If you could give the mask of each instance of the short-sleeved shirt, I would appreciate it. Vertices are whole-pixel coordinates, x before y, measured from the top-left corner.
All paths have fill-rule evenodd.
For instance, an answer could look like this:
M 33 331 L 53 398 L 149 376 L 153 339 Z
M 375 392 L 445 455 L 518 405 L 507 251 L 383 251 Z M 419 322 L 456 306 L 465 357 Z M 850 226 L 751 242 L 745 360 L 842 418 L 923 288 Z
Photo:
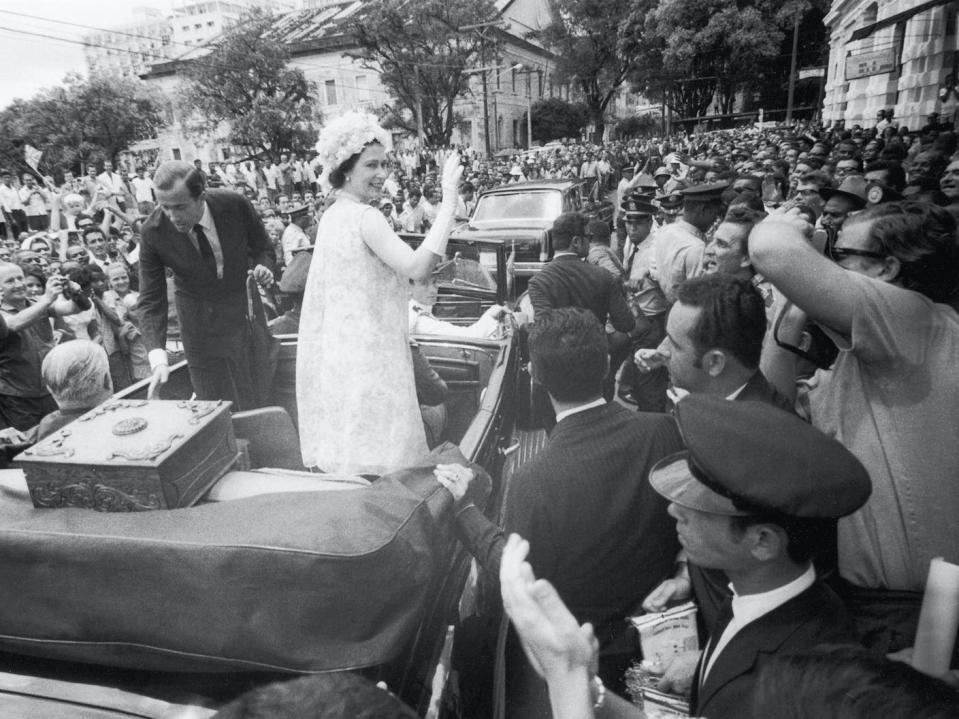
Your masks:
M 41 370 L 42 361 L 55 344 L 51 323 L 44 317 L 27 327 L 14 331 L 8 328 L 6 320 L 22 311 L 6 307 L 0 308 L 0 314 L 4 321 L 0 326 L 0 394 L 23 397 L 42 397 L 49 394 L 42 381 Z M 34 300 L 28 300 L 28 306 L 33 304 Z
M 705 246 L 705 235 L 693 225 L 680 218 L 660 230 L 655 237 L 655 254 L 654 277 L 658 282 L 669 305 L 676 301 L 675 288 L 685 280 L 700 275 Z
M 841 350 L 832 370 L 816 372 L 800 401 L 806 403 L 812 424 L 842 442 L 867 468 L 874 488 L 865 507 L 839 522 L 839 567 L 841 575 L 858 586 L 899 590 L 922 590 L 931 558 L 940 556 L 959 564 L 959 441 L 957 437 L 959 417 L 959 315 L 947 305 L 937 304 L 918 293 L 850 272 L 846 279 L 861 298 L 854 310 L 852 330 L 848 338 L 833 335 Z

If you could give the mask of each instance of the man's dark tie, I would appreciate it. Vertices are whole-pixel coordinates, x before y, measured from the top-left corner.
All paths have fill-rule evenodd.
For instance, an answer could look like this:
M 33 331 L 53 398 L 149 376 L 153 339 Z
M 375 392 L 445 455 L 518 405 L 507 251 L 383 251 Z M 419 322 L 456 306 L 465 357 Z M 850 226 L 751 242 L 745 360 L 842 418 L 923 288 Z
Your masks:
M 194 226 L 194 231 L 201 256 L 204 262 L 213 273 L 217 275 L 217 268 L 216 259 L 202 225 L 198 224 Z
M 717 646 L 725 630 L 733 618 L 732 601 L 731 597 L 727 597 L 721 605 L 714 630 L 711 634 L 708 648 L 702 659 L 699 681 L 701 687 L 704 682 L 707 669 Z

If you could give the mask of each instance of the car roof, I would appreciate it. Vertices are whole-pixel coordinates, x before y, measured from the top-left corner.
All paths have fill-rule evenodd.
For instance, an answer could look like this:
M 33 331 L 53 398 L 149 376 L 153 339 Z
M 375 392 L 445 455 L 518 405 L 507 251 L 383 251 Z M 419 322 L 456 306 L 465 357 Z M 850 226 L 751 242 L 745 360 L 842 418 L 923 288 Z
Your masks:
M 484 191 L 483 195 L 491 194 L 514 193 L 518 191 L 531 190 L 565 190 L 584 182 L 580 179 L 561 178 L 559 179 L 549 179 L 525 181 L 503 185 Z

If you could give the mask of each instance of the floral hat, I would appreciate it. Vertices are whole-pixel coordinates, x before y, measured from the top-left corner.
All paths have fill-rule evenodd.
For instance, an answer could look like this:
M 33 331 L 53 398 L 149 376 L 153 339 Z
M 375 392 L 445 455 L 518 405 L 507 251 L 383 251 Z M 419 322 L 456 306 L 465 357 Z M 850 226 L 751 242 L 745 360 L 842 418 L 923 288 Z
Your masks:
M 318 181 L 326 192 L 330 192 L 329 174 L 353 155 L 362 151 L 365 146 L 376 141 L 388 148 L 390 141 L 390 134 L 380 126 L 376 117 L 369 113 L 356 111 L 346 113 L 330 121 L 321 131 L 316 146 L 318 157 L 323 169 Z

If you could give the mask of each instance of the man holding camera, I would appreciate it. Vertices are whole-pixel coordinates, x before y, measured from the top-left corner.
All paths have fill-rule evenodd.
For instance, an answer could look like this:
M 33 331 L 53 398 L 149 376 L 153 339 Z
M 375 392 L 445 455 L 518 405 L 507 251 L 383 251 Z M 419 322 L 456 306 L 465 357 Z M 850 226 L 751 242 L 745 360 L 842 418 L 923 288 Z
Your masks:
M 0 418 L 4 424 L 22 431 L 34 426 L 47 414 L 56 410 L 57 406 L 42 381 L 41 366 L 43 359 L 56 343 L 49 318 L 53 316 L 71 315 L 90 307 L 89 301 L 76 293 L 80 288 L 57 274 L 47 280 L 45 294 L 35 298 L 29 298 L 21 266 L 3 261 L 0 265 L 0 290 L 3 296 L 0 305 Z

